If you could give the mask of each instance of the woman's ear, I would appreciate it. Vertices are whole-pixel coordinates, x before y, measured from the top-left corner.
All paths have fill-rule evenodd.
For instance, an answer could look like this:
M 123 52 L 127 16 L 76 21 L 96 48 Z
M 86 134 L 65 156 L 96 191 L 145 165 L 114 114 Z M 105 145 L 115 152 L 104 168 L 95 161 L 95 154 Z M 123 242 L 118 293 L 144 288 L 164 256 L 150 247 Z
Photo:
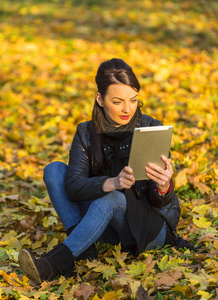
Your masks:
M 96 95 L 96 100 L 99 105 L 99 106 L 103 107 L 103 100 L 101 94 L 98 92 Z

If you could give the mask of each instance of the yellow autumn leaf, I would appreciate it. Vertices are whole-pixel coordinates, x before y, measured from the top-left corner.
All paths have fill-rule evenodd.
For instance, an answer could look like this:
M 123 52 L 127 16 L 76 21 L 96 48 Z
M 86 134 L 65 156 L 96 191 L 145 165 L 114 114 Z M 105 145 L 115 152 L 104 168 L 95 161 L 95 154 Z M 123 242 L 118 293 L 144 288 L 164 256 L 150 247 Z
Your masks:
M 127 266 L 125 264 L 125 262 L 124 262 L 127 257 L 128 253 L 122 252 L 121 251 L 121 245 L 120 243 L 117 245 L 115 245 L 115 251 L 112 251 L 113 254 L 117 262 L 123 267 Z
M 141 284 L 139 280 L 133 280 L 129 282 L 129 287 L 130 285 L 131 292 L 134 298 L 135 298 L 139 287 Z
M 205 229 L 210 227 L 212 223 L 212 222 L 206 220 L 206 218 L 202 217 L 198 218 L 200 219 L 195 218 L 194 217 L 193 222 L 197 227 L 201 228 L 205 228 Z
M 143 275 L 146 271 L 146 265 L 144 264 L 140 261 L 136 264 L 132 264 L 127 266 L 129 270 L 124 273 L 128 274 L 134 278 L 136 278 L 141 275 Z
M 196 213 L 200 215 L 205 215 L 207 212 L 209 208 L 210 210 L 210 206 L 208 205 L 202 204 L 204 205 L 197 206 L 192 209 L 192 213 Z
M 53 216 L 48 216 L 50 217 L 44 217 L 42 221 L 43 226 L 47 228 L 48 227 L 50 226 L 58 223 L 58 221 L 57 217 Z
M 202 297 L 199 299 L 204 300 L 205 300 L 209 299 L 215 295 L 213 294 L 211 294 L 205 291 L 198 291 L 197 294 L 198 295 Z
M 170 260 L 169 261 L 168 255 L 165 255 L 157 264 L 159 268 L 162 272 L 164 272 L 171 269 L 171 268 L 175 268 L 180 265 L 179 264 L 184 262 L 185 261 L 179 258 L 174 258 Z
M 109 277 L 113 277 L 117 272 L 115 266 L 110 265 L 99 262 L 99 261 L 94 260 L 92 261 L 87 261 L 86 265 L 87 267 L 92 269 L 94 272 L 98 272 L 103 274 L 103 278 L 106 278 L 108 280 Z
M 47 252 L 51 251 L 58 243 L 59 242 L 57 238 L 53 238 L 51 242 L 49 244 L 47 248 Z
M 117 297 L 117 293 L 114 291 L 110 292 L 108 292 L 104 294 L 103 299 L 108 300 L 114 300 L 119 299 Z
M 12 247 L 13 248 L 19 251 L 22 249 L 22 246 L 20 242 L 16 237 L 12 236 L 7 239 L 3 239 L 5 240 L 0 241 L 0 246 Z
M 176 176 L 174 180 L 175 180 L 175 188 L 177 189 L 187 184 L 188 180 L 187 179 L 187 174 L 186 176 L 188 169 L 186 168 L 182 170 L 176 175 Z

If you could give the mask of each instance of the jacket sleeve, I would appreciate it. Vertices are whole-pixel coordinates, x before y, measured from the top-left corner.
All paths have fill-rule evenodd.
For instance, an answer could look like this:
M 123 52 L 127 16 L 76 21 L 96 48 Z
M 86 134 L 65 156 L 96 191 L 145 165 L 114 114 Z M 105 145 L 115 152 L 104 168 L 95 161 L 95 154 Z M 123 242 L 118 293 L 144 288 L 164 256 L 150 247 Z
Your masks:
M 154 181 L 150 180 L 145 180 L 147 181 L 142 181 L 138 183 L 136 183 L 136 190 L 138 197 L 142 200 L 146 202 L 148 202 L 153 206 L 157 208 L 161 208 L 165 206 L 170 203 L 173 199 L 174 195 L 174 189 L 172 179 L 171 182 L 171 188 L 169 192 L 163 196 L 160 196 L 158 192 L 155 191 L 156 184 Z
M 71 149 L 69 155 L 69 162 L 66 174 L 65 181 L 65 186 L 67 194 L 70 200 L 76 202 L 84 200 L 93 200 L 102 197 L 108 193 L 103 191 L 103 183 L 109 178 L 106 176 L 97 176 L 91 177 L 90 172 L 90 161 L 88 156 L 87 145 L 87 137 L 85 140 L 84 135 L 87 134 L 87 128 L 85 133 L 81 123 L 79 124 L 71 146 Z
M 159 208 L 163 207 L 170 203 L 173 199 L 174 193 L 174 189 L 172 179 L 171 182 L 171 188 L 169 192 L 163 196 L 160 196 L 158 192 L 155 191 L 155 188 L 156 184 L 154 181 L 150 180 L 147 187 L 148 189 L 148 199 L 149 201 L 154 207 Z

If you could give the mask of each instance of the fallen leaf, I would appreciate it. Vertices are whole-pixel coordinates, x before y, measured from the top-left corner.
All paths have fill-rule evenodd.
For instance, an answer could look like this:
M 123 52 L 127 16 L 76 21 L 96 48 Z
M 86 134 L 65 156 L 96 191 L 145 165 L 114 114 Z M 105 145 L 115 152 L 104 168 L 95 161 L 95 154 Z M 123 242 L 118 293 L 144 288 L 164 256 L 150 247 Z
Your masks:
M 167 255 L 165 255 L 157 264 L 160 270 L 164 272 L 165 271 L 172 269 L 170 268 L 174 268 L 178 266 L 179 266 L 180 263 L 185 262 L 182 259 L 178 258 L 174 258 L 170 260 L 169 259 Z
M 84 297 L 84 300 L 86 300 L 90 297 L 89 296 L 94 294 L 95 287 L 94 289 L 94 287 L 89 285 L 89 284 L 82 283 L 82 285 L 81 283 L 79 287 L 74 293 L 74 297 L 78 298 L 82 296 Z
M 175 181 L 175 188 L 178 189 L 183 186 L 187 184 L 188 182 L 187 175 L 186 175 L 188 171 L 188 168 L 185 168 L 179 172 L 175 177 L 174 179 Z
M 172 286 L 177 283 L 177 280 L 182 277 L 183 273 L 177 270 L 171 270 L 166 272 L 157 274 L 157 275 L 159 279 L 155 280 L 154 282 L 155 286 L 157 289 L 168 288 L 171 286 Z

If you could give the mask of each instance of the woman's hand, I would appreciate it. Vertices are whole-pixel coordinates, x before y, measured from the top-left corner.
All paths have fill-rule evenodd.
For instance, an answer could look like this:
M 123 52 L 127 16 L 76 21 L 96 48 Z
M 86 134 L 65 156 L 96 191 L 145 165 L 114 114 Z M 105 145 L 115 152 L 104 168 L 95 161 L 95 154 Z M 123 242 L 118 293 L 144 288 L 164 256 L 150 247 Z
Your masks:
M 103 186 L 103 190 L 106 192 L 109 192 L 115 190 L 120 190 L 126 188 L 126 189 L 130 189 L 133 184 L 135 183 L 135 179 L 133 176 L 133 171 L 130 167 L 126 166 L 125 166 L 118 175 L 117 177 L 110 178 L 106 180 Z
M 170 180 L 171 180 L 173 173 L 173 171 L 171 163 L 171 159 L 167 159 L 165 156 L 161 156 L 161 159 L 165 162 L 166 168 L 165 170 L 158 166 L 149 162 L 148 167 L 145 167 L 145 169 L 149 178 L 157 183 L 157 188 L 162 192 L 166 191 L 168 189 Z

